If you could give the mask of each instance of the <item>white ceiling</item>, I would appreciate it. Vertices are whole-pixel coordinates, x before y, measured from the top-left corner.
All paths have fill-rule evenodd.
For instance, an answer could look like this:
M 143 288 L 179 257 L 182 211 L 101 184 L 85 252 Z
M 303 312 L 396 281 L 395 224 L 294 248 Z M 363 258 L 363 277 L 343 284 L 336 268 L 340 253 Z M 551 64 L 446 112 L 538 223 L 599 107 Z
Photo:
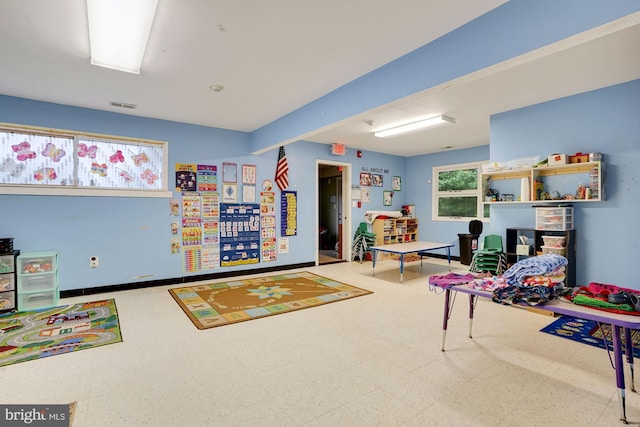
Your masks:
M 0 94 L 115 112 L 250 132 L 385 64 L 425 44 L 505 2 L 501 0 L 468 1 L 464 0 L 325 0 L 320 2 L 308 0 L 160 0 L 140 76 L 91 66 L 85 0 L 0 0 Z M 322 129 L 303 139 L 324 143 L 341 142 L 349 147 L 405 156 L 470 147 L 489 143 L 489 115 L 515 108 L 640 78 L 640 19 L 636 13 L 617 22 L 413 96 Z M 457 119 L 455 125 L 382 140 L 371 135 L 377 128 L 442 112 Z M 111 107 L 110 101 L 136 104 L 135 111 Z M 208 87 L 221 84 L 225 89 L 216 93 Z

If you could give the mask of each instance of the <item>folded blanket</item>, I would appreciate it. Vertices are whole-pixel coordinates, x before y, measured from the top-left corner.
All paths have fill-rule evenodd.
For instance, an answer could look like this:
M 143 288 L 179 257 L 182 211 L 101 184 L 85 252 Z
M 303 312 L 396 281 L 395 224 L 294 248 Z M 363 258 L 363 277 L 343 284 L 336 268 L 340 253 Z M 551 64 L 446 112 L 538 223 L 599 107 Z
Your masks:
M 512 265 L 508 270 L 503 273 L 503 276 L 511 286 L 512 285 L 523 283 L 528 276 L 542 276 L 552 273 L 559 268 L 567 265 L 569 261 L 565 257 L 555 254 L 544 254 L 521 260 Z

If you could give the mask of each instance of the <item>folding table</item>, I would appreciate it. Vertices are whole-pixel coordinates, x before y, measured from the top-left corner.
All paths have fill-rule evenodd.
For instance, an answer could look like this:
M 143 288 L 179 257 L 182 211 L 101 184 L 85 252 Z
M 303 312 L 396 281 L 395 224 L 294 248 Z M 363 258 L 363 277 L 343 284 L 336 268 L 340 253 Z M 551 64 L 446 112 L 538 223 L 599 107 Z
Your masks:
M 536 309 L 543 310 L 563 315 L 573 316 L 610 325 L 612 331 L 614 359 L 614 364 L 621 416 L 619 420 L 626 424 L 625 387 L 624 370 L 622 352 L 622 333 L 626 342 L 631 344 L 626 350 L 626 356 L 631 372 L 631 391 L 635 393 L 634 377 L 633 352 L 631 334 L 631 330 L 640 330 L 640 316 L 618 314 L 581 306 L 557 299 L 554 299 L 543 305 L 537 305 Z M 467 284 L 451 285 L 430 285 L 430 289 L 438 288 L 443 289 L 445 294 L 443 326 L 442 345 L 441 350 L 445 352 L 445 343 L 448 319 L 452 308 L 451 291 L 469 294 L 469 337 L 472 338 L 472 326 L 475 304 L 478 297 L 492 299 L 492 292 L 478 289 L 470 288 Z

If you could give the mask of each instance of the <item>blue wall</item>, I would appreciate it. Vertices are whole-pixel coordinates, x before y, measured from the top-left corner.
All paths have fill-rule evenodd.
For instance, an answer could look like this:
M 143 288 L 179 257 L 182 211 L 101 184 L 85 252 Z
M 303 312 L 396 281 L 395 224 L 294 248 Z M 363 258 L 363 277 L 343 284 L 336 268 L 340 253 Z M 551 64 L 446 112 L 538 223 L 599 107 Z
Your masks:
M 637 245 L 640 238 L 640 167 L 640 79 L 630 82 L 496 115 L 491 118 L 491 159 L 497 161 L 533 155 L 547 156 L 554 153 L 603 152 L 606 167 L 605 184 L 606 201 L 598 203 L 574 203 L 576 236 L 577 283 L 583 285 L 593 281 L 640 289 L 635 268 L 638 252 Z M 506 227 L 531 227 L 535 225 L 534 209 L 526 205 L 496 205 L 491 207 L 490 232 L 504 235 Z
M 405 174 L 406 158 L 363 151 L 363 158 L 357 158 L 354 150 L 348 150 L 345 157 L 332 156 L 328 145 L 299 142 L 287 145 L 286 152 L 290 167 L 290 190 L 298 192 L 298 235 L 290 238 L 289 254 L 279 254 L 277 261 L 240 267 L 228 267 L 191 273 L 183 273 L 182 255 L 170 254 L 170 224 L 179 218 L 169 216 L 169 199 L 146 198 L 63 196 L 0 195 L 0 237 L 14 237 L 14 246 L 24 252 L 55 250 L 60 252 L 60 274 L 61 290 L 67 290 L 132 283 L 147 280 L 172 279 L 193 275 L 289 265 L 316 261 L 316 159 L 351 163 L 353 184 L 357 184 L 362 167 L 384 169 L 384 187 L 372 188 L 371 203 L 353 211 L 352 219 L 353 229 L 362 221 L 365 210 L 400 209 L 406 192 L 397 192 L 391 207 L 382 207 L 382 190 L 391 190 L 391 176 L 401 176 L 403 182 L 407 182 Z M 258 156 L 250 155 L 245 133 L 59 105 L 0 95 L 0 121 L 20 124 L 169 141 L 169 189 L 174 190 L 175 163 L 217 164 L 219 171 L 224 161 L 257 165 L 257 185 L 266 179 L 273 179 L 278 152 L 273 150 Z M 100 268 L 89 269 L 89 256 L 100 257 Z
M 453 243 L 457 246 L 451 250 L 452 255 L 459 256 L 458 233 L 468 233 L 468 221 L 432 221 L 432 197 L 433 193 L 432 178 L 432 167 L 480 161 L 488 161 L 490 157 L 489 145 L 469 149 L 449 151 L 433 154 L 414 157 L 407 159 L 407 172 L 409 193 L 408 198 L 408 203 L 416 205 L 416 214 L 419 219 L 419 234 L 420 240 Z

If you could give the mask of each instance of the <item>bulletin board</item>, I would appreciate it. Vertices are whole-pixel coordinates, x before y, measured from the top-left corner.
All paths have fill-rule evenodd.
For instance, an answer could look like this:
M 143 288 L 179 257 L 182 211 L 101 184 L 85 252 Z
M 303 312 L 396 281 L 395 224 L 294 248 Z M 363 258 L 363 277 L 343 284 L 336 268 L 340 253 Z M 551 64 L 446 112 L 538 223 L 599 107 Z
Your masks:
M 220 203 L 220 220 L 219 224 L 220 234 L 220 264 L 222 267 L 242 265 L 260 263 L 260 204 L 234 204 Z
M 297 235 L 297 191 L 281 191 L 281 236 L 284 237 Z

